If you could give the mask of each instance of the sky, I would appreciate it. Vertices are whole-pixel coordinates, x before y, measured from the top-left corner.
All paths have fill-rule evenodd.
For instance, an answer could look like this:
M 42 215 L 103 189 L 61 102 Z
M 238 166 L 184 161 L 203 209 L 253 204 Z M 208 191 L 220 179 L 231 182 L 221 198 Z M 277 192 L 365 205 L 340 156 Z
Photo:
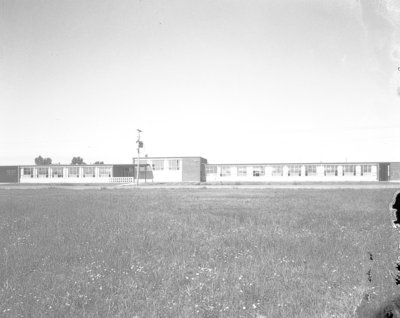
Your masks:
M 52 158 L 53 163 L 69 163 L 74 156 L 84 157 L 85 162 L 130 163 L 136 154 L 137 129 L 141 129 L 144 146 L 141 156 L 203 156 L 211 163 L 247 163 L 345 161 L 400 161 L 400 70 L 400 0 L 117 0 L 0 0 L 0 165 L 15 164 L 34 164 L 34 158 L 39 155 Z

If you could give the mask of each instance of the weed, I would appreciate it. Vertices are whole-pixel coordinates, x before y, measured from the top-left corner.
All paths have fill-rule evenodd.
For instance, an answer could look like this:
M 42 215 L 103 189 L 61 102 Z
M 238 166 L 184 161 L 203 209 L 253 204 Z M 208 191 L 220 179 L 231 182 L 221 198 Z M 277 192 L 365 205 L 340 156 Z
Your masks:
M 390 278 L 385 276 L 396 258 L 397 246 L 387 205 L 393 194 L 388 190 L 312 190 L 174 189 L 134 189 L 110 191 L 54 189 L 50 190 L 36 190 L 0 191 L 0 316 L 69 317 L 81 316 L 194 317 L 351 317 L 367 293 L 371 302 L 396 287 Z M 368 252 L 374 255 L 372 268 Z M 371 283 L 366 277 L 370 269 Z

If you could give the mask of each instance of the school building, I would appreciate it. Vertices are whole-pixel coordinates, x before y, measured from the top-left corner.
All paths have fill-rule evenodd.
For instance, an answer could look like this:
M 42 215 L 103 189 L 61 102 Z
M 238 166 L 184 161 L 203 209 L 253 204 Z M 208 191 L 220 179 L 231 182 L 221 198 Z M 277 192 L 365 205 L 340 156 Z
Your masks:
M 358 162 L 280 163 L 212 164 L 202 157 L 146 157 L 140 159 L 139 178 L 140 183 L 147 182 L 160 183 L 175 182 L 209 182 L 213 183 L 236 182 L 246 182 L 301 181 L 326 182 L 369 181 L 373 182 L 386 181 L 400 182 L 400 162 Z M 129 164 L 64 165 L 60 164 L 54 164 L 45 166 L 31 165 L 0 166 L 0 183 L 34 183 L 38 184 L 67 183 L 131 183 L 136 182 L 137 174 L 137 159 L 133 159 L 133 163 Z

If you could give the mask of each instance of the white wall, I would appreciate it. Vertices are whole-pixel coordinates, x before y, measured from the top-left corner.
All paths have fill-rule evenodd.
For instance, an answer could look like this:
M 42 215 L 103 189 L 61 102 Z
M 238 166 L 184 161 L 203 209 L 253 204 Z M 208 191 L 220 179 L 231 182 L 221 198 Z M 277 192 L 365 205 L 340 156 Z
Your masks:
M 164 159 L 160 158 L 162 159 L 153 159 L 158 161 L 163 159 L 164 163 L 164 169 L 162 170 L 152 170 L 153 176 L 153 180 L 150 179 L 146 181 L 149 182 L 182 182 L 183 178 L 182 168 L 183 168 L 182 160 L 178 158 L 172 158 Z M 179 170 L 170 170 L 169 164 L 169 160 L 179 160 Z M 147 159 L 146 161 L 150 166 L 151 168 L 152 164 L 152 160 L 151 159 Z M 140 181 L 143 182 L 142 178 Z
M 109 178 L 64 178 L 66 177 L 60 178 L 25 178 L 21 177 L 20 183 L 39 183 L 43 184 L 50 183 L 58 184 L 63 183 L 78 183 L 82 184 L 89 183 L 109 183 Z
M 289 170 L 287 165 L 283 165 L 283 176 L 272 176 L 272 166 L 265 166 L 265 176 L 253 176 L 253 166 L 247 166 L 247 176 L 237 176 L 237 166 L 231 166 L 231 176 L 221 176 L 222 165 L 217 167 L 217 174 L 210 174 L 206 175 L 206 181 L 209 182 L 271 182 L 275 181 L 290 182 L 295 182 L 300 181 L 304 182 L 335 181 L 378 181 L 377 170 L 377 166 L 372 164 L 371 175 L 361 175 L 361 165 L 356 165 L 356 175 L 347 175 L 343 176 L 343 169 L 342 165 L 338 165 L 338 175 L 328 176 L 330 175 L 325 176 L 324 171 L 324 165 L 317 165 L 317 174 L 314 176 L 305 176 L 305 165 L 301 165 L 301 176 L 288 176 L 288 172 Z M 228 167 L 225 164 L 224 167 Z
M 28 168 L 33 168 L 33 177 L 23 175 L 23 167 L 21 167 L 21 174 L 20 183 L 41 183 L 39 184 L 53 183 L 57 184 L 64 183 L 78 183 L 82 184 L 87 183 L 110 183 L 110 177 L 99 177 L 99 167 L 95 167 L 95 173 L 96 177 L 83 177 L 83 166 L 78 166 L 79 170 L 79 177 L 68 177 L 68 167 L 58 166 L 43 167 L 37 166 L 39 167 L 25 167 Z M 37 172 L 39 168 L 48 168 L 48 177 L 39 177 Z M 63 168 L 63 177 L 53 177 L 53 168 Z M 101 167 L 110 167 L 112 172 L 112 166 L 106 166 L 102 165 Z

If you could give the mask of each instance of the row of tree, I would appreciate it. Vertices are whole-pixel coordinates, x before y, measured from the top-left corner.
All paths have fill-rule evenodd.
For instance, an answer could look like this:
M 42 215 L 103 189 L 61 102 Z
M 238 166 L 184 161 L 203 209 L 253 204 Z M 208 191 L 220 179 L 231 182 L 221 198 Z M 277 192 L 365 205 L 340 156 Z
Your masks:
M 51 165 L 52 163 L 52 159 L 48 157 L 44 158 L 40 155 L 34 159 L 36 165 Z M 79 157 L 73 157 L 71 161 L 71 164 L 74 165 L 84 165 L 86 164 L 82 158 L 78 156 Z M 93 164 L 104 164 L 104 162 L 102 161 L 97 161 Z

